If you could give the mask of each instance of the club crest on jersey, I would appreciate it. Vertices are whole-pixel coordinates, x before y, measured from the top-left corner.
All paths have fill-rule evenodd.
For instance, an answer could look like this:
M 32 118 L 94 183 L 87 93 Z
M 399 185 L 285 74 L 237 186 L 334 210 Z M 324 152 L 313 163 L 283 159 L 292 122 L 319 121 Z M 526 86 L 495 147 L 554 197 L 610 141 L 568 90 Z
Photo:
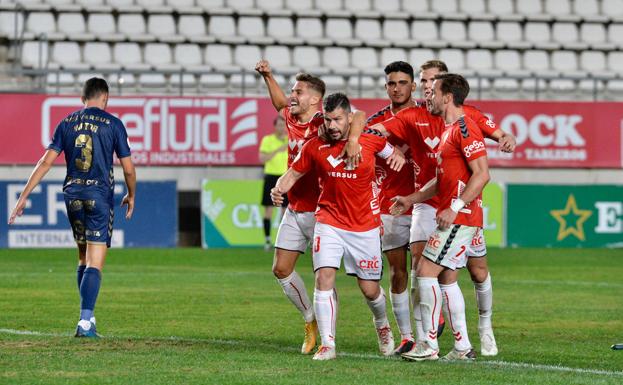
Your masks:
M 435 136 L 434 138 L 426 137 L 424 140 L 424 141 L 432 151 L 433 150 L 436 148 L 440 141 L 439 137 Z

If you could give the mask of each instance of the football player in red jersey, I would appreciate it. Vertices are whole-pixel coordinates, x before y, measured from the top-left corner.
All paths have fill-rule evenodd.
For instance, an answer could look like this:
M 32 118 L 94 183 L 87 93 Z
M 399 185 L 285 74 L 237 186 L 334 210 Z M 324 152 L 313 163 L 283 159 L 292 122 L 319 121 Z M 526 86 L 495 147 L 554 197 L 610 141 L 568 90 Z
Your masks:
M 305 336 L 301 351 L 304 355 L 311 353 L 316 345 L 317 326 L 312 305 L 302 278 L 294 269 L 300 254 L 304 253 L 312 239 L 315 222 L 314 212 L 318 201 L 319 193 L 318 176 L 312 171 L 298 181 L 288 193 L 289 204 L 282 218 L 276 238 L 274 258 L 272 270 L 287 297 L 301 313 L 305 321 Z M 304 144 L 311 139 L 317 137 L 319 128 L 323 126 L 324 120 L 321 110 L 321 105 L 325 90 L 325 84 L 320 78 L 306 73 L 298 73 L 288 98 L 284 93 L 275 79 L 268 61 L 260 60 L 254 69 L 264 78 L 273 105 L 279 114 L 285 119 L 288 138 L 288 166 L 290 166 L 299 153 Z M 359 112 L 353 116 L 353 132 L 361 132 L 365 121 L 365 113 Z M 358 159 L 359 153 L 356 136 L 353 140 L 349 140 L 349 159 Z M 336 301 L 338 293 L 333 293 Z
M 416 271 L 425 343 L 418 344 L 416 350 L 402 355 L 406 359 L 417 361 L 438 359 L 439 348 L 436 336 L 438 315 L 443 302 L 444 311 L 448 314 L 455 341 L 454 349 L 446 355 L 446 359 L 472 360 L 476 357 L 468 338 L 464 310 L 464 299 L 456 281 L 458 276 L 457 269 L 465 266 L 468 251 L 474 237 L 482 226 L 482 190 L 489 180 L 489 176 L 485 145 L 481 129 L 463 110 L 463 102 L 469 91 L 469 85 L 461 75 L 444 73 L 436 76 L 428 99 L 431 113 L 442 117 L 447 125 L 442 134 L 437 155 L 436 182 L 406 197 L 396 197 L 392 211 L 401 212 L 413 204 L 438 196 L 438 207 L 436 217 L 437 227 L 427 242 Z
M 388 141 L 403 152 L 407 160 L 407 165 L 399 172 L 394 171 L 384 162 L 379 162 L 376 166 L 376 182 L 380 190 L 380 205 L 383 228 L 381 244 L 390 266 L 390 297 L 392 308 L 401 336 L 401 342 L 394 353 L 398 355 L 411 350 L 415 343 L 411 323 L 411 318 L 409 304 L 407 258 L 407 250 L 409 245 L 411 220 L 411 209 L 399 216 L 392 216 L 389 211 L 391 204 L 390 198 L 399 195 L 409 195 L 415 189 L 415 176 L 418 166 L 411 155 L 411 149 L 408 144 L 394 135 L 389 135 Z M 397 61 L 388 64 L 384 70 L 386 77 L 385 89 L 390 100 L 389 105 L 369 117 L 367 121 L 368 126 L 387 120 L 407 108 L 415 106 L 415 102 L 412 98 L 412 93 L 415 89 L 414 74 L 413 66 L 403 61 Z
M 353 117 L 348 99 L 345 94 L 338 93 L 327 96 L 324 103 L 325 130 L 322 135 L 307 142 L 289 169 L 278 181 L 272 192 L 273 202 L 278 206 L 283 200 L 283 194 L 289 191 L 295 183 L 309 173 L 314 172 L 319 176 L 321 191 L 317 205 L 313 247 L 313 261 L 316 279 L 314 295 L 314 308 L 322 343 L 314 356 L 315 360 L 335 359 L 335 327 L 337 307 L 334 296 L 336 270 L 340 268 L 342 256 L 346 273 L 357 277 L 359 286 L 372 312 L 378 337 L 379 349 L 384 356 L 393 354 L 394 342 L 386 314 L 386 301 L 384 292 L 379 283 L 382 273 L 382 260 L 380 246 L 380 210 L 375 179 L 375 155 L 387 160 L 393 170 L 399 171 L 405 163 L 404 157 L 381 135 L 363 134 L 359 139 L 363 158 L 356 169 L 339 157 L 346 143 Z
M 481 346 L 481 355 L 486 356 L 497 356 L 498 350 L 492 327 L 492 309 L 493 299 L 491 278 L 486 257 L 486 242 L 481 228 L 474 238 L 467 253 L 468 259 L 467 267 L 475 288 L 476 300 L 479 312 L 479 331 Z M 463 105 L 464 113 L 473 120 L 481 130 L 483 135 L 498 141 L 500 150 L 504 152 L 514 152 L 516 141 L 514 136 L 499 129 L 493 121 L 473 106 Z M 448 71 L 446 64 L 438 60 L 431 60 L 422 64 L 420 68 L 420 85 L 422 94 L 425 99 L 429 112 L 432 107 L 430 98 L 434 77 L 439 74 Z

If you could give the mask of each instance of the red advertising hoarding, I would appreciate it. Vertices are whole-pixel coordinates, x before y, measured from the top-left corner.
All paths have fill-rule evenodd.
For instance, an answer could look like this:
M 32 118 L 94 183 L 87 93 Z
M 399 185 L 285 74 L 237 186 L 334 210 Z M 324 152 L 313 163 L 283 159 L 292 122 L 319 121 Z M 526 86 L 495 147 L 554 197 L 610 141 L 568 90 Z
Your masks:
M 272 131 L 272 121 L 276 114 L 268 98 L 188 97 L 139 96 L 135 97 L 112 97 L 107 110 L 122 120 L 126 126 L 135 162 L 142 165 L 193 166 L 218 165 L 232 165 L 236 166 L 259 165 L 258 148 L 261 138 Z M 623 103 L 555 102 L 478 101 L 473 103 L 493 119 L 501 129 L 512 133 L 517 137 L 518 147 L 514 154 L 500 153 L 492 142 L 488 147 L 490 164 L 496 167 L 622 168 Z M 79 97 L 23 94 L 0 94 L 0 128 L 4 145 L 0 157 L 0 164 L 35 164 L 50 141 L 56 124 L 69 113 L 81 107 Z M 353 106 L 371 114 L 387 104 L 384 99 L 352 99 Z

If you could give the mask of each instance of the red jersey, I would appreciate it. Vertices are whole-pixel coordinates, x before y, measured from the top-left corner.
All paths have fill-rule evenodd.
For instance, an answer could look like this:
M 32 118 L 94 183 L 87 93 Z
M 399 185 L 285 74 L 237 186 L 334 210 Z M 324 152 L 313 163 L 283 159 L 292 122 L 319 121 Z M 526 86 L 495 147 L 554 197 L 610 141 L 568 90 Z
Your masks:
M 388 132 L 409 144 L 415 164 L 416 174 L 416 192 L 436 176 L 437 161 L 435 161 L 441 136 L 446 128 L 445 123 L 441 117 L 430 114 L 424 104 L 419 103 L 415 106 L 401 111 L 395 115 L 396 119 L 382 122 Z M 472 120 L 481 131 L 481 136 L 490 137 L 497 128 L 494 122 L 475 107 L 464 104 L 463 109 L 466 116 Z M 434 207 L 438 207 L 438 197 L 436 196 L 424 202 Z
M 451 206 L 452 202 L 462 194 L 472 173 L 468 165 L 470 161 L 486 156 L 486 150 L 482 133 L 476 123 L 468 117 L 463 116 L 455 122 L 447 126 L 441 138 L 441 142 L 439 147 L 437 173 L 437 192 L 439 199 L 438 213 Z M 456 224 L 478 227 L 483 226 L 482 200 L 481 193 L 477 198 L 460 210 L 454 222 Z
M 389 157 L 394 150 L 384 137 L 368 134 L 362 134 L 359 141 L 363 158 L 356 170 L 346 169 L 345 160 L 337 159 L 344 147 L 347 141 L 341 141 L 331 144 L 318 137 L 314 138 L 305 144 L 299 156 L 292 165 L 292 169 L 298 172 L 305 173 L 316 171 L 319 177 L 321 187 L 321 191 L 315 215 L 318 222 L 330 225 L 345 230 L 357 232 L 369 231 L 380 226 L 380 209 L 378 199 L 378 189 L 375 182 L 375 157 L 378 155 L 384 158 Z
M 379 201 L 380 202 L 381 214 L 389 214 L 389 209 L 392 204 L 390 199 L 395 196 L 405 196 L 415 192 L 415 179 L 416 165 L 411 156 L 411 149 L 407 144 L 396 136 L 392 135 L 387 138 L 388 142 L 394 146 L 400 148 L 404 154 L 407 162 L 399 172 L 392 170 L 385 161 L 377 161 L 375 170 L 376 176 L 376 183 L 380 190 Z M 368 118 L 367 125 L 370 126 L 377 123 L 381 123 L 394 116 L 390 105 L 384 108 Z M 410 207 L 403 215 L 410 215 L 412 211 Z
M 415 167 L 415 191 L 419 190 L 436 176 L 436 154 L 438 145 L 440 141 L 440 137 L 445 125 L 442 119 L 428 113 L 425 107 L 421 106 L 416 106 L 403 109 L 396 114 L 391 118 L 381 123 L 392 136 L 394 136 L 408 144 L 410 148 Z M 434 207 L 437 207 L 437 198 L 434 197 L 424 202 Z
M 465 116 L 471 119 L 475 123 L 482 133 L 482 136 L 491 138 L 493 133 L 497 130 L 497 126 L 490 118 L 483 114 L 480 110 L 473 106 L 469 105 L 463 105 L 463 109 Z
M 318 133 L 318 128 L 325 122 L 321 112 L 317 112 L 308 123 L 301 123 L 290 113 L 290 107 L 286 107 L 282 110 L 282 114 L 285 119 L 288 137 L 288 166 L 289 168 L 300 152 L 304 144 L 311 139 L 317 137 Z M 313 171 L 308 173 L 296 182 L 296 183 L 288 193 L 289 208 L 295 211 L 304 212 L 311 212 L 315 210 L 320 192 L 319 187 L 317 173 Z

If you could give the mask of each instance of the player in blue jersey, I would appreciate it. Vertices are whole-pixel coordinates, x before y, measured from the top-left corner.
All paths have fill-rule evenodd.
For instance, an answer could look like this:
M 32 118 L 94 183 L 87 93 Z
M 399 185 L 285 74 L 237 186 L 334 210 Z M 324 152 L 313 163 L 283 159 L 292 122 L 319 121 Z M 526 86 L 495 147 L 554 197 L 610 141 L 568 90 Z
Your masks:
M 82 96 L 84 108 L 69 115 L 59 123 L 55 130 L 52 141 L 32 172 L 9 218 L 9 224 L 13 223 L 17 216 L 21 216 L 28 203 L 28 196 L 49 170 L 60 153 L 64 151 L 67 168 L 63 189 L 68 218 L 78 247 L 79 261 L 77 272 L 77 278 L 81 301 L 81 311 L 75 337 L 97 337 L 93 313 L 101 282 L 101 273 L 112 236 L 114 179 L 113 172 L 113 153 L 119 158 L 124 174 L 127 192 L 122 201 L 122 205 L 127 205 L 126 219 L 130 219 L 133 213 L 136 187 L 136 176 L 125 127 L 119 119 L 104 111 L 107 105 L 109 90 L 105 80 L 98 78 L 90 78 L 84 85 Z

